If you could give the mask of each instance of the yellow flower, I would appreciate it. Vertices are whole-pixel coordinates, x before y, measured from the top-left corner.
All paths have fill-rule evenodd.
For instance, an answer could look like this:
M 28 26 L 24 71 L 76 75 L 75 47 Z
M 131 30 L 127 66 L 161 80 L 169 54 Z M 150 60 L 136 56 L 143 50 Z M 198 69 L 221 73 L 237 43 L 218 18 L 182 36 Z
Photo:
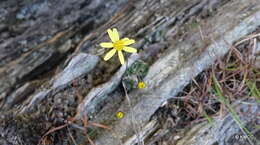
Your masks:
M 120 111 L 119 112 L 118 111 L 116 115 L 118 119 L 122 119 L 124 117 L 124 113 Z
M 106 48 L 114 48 L 111 50 L 105 55 L 104 60 L 106 61 L 110 59 L 116 52 L 117 50 L 119 58 L 121 64 L 123 65 L 125 63 L 124 56 L 122 52 L 123 51 L 125 51 L 131 53 L 136 53 L 137 51 L 136 49 L 132 47 L 128 47 L 128 45 L 135 43 L 135 40 L 127 38 L 120 39 L 119 34 L 116 28 L 113 28 L 113 31 L 110 29 L 107 30 L 109 36 L 112 42 L 106 42 L 100 43 L 100 46 Z
M 142 89 L 146 87 L 144 86 L 146 86 L 144 82 L 139 82 L 138 84 L 138 88 Z

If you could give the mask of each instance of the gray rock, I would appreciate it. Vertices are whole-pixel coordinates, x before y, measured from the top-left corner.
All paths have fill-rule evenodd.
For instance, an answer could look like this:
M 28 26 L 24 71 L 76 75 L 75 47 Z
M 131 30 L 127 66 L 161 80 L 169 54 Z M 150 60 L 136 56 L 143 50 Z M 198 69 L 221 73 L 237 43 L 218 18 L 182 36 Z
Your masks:
M 95 110 L 98 104 L 107 98 L 109 93 L 113 92 L 117 87 L 120 83 L 123 76 L 127 68 L 127 66 L 131 66 L 139 57 L 139 55 L 137 54 L 132 54 L 130 58 L 128 59 L 127 63 L 121 66 L 121 67 L 108 82 L 105 83 L 100 85 L 95 88 L 92 89 L 84 99 L 80 105 L 79 103 L 78 111 L 79 113 L 77 117 L 80 118 L 83 116 L 88 115 L 90 118 L 95 112 Z
M 33 90 L 34 90 L 32 86 L 34 84 L 30 83 L 27 83 L 25 84 L 21 87 L 19 88 L 15 91 L 9 96 L 5 99 L 7 100 L 5 101 L 2 109 L 9 109 L 15 104 L 19 104 L 17 103 L 22 102 L 22 100 L 25 100 L 28 96 L 29 94 L 33 92 Z
M 29 111 L 32 110 L 35 105 L 36 105 L 45 98 L 47 97 L 47 94 L 48 96 L 50 92 L 51 94 L 51 90 L 45 90 L 41 91 L 35 95 L 33 96 L 32 96 L 31 100 L 29 100 L 27 105 L 23 108 L 22 109 L 20 112 L 20 113 L 24 113 Z
M 84 75 L 93 69 L 96 65 L 98 61 L 98 57 L 94 55 L 83 53 L 79 53 L 77 56 L 73 57 L 66 68 L 62 72 L 57 75 L 55 79 L 53 84 L 53 88 L 56 88 L 61 87 L 69 83 L 76 78 L 80 77 L 80 76 Z
M 215 25 L 210 29 L 215 31 L 210 33 L 212 41 L 201 54 L 196 54 L 196 48 L 202 47 L 201 44 L 203 41 L 197 41 L 194 45 L 191 41 L 197 40 L 195 38 L 199 36 L 199 33 L 194 33 L 187 39 L 168 51 L 165 55 L 156 61 L 150 68 L 147 75 L 144 80 L 148 86 L 142 91 L 134 91 L 130 93 L 132 106 L 131 108 L 125 108 L 128 106 L 128 102 L 122 103 L 119 110 L 124 110 L 125 114 L 126 114 L 124 118 L 115 123 L 116 124 L 113 128 L 115 134 L 105 133 L 98 138 L 95 143 L 101 145 L 105 143 L 110 144 L 120 144 L 121 141 L 127 138 L 132 138 L 129 144 L 133 145 L 137 143 L 141 136 L 138 137 L 136 132 L 138 131 L 138 134 L 143 134 L 144 130 L 137 128 L 144 128 L 149 123 L 149 119 L 160 106 L 168 99 L 174 96 L 188 84 L 190 80 L 210 65 L 214 63 L 215 60 L 224 56 L 228 52 L 230 45 L 241 38 L 257 29 L 260 24 L 258 20 L 260 17 L 260 11 L 253 11 L 241 20 L 239 17 L 235 17 L 239 12 L 238 5 L 241 9 L 244 7 L 251 7 L 246 1 L 237 1 L 226 6 L 226 15 L 234 15 L 233 19 L 226 20 L 228 17 L 224 15 L 218 16 L 219 15 L 207 22 Z M 241 23 L 234 25 L 233 21 L 239 21 Z M 233 6 L 237 6 L 236 11 L 232 11 Z M 135 136 L 135 140 L 131 137 Z M 145 140 L 143 137 L 141 140 Z
M 222 118 L 221 117 L 215 118 L 213 124 L 205 123 L 198 124 L 193 127 L 193 129 L 189 130 L 188 130 L 184 133 L 183 138 L 176 142 L 176 145 L 199 145 L 203 144 L 212 145 L 219 144 L 217 145 L 236 144 L 241 145 L 250 144 L 247 140 L 247 135 L 242 132 L 240 127 L 232 116 L 230 112 L 229 114 Z M 246 113 L 240 113 L 239 117 L 240 119 L 243 123 L 244 127 L 249 128 L 253 128 L 252 132 L 255 136 L 259 138 L 260 136 L 258 135 L 257 134 L 256 121 L 260 107 L 255 100 L 243 101 L 239 100 L 241 101 L 236 101 L 236 105 L 232 106 L 237 109 L 235 111 L 239 112 L 244 109 Z M 251 145 L 253 144 L 257 145 L 258 143 L 253 139 L 251 139 Z

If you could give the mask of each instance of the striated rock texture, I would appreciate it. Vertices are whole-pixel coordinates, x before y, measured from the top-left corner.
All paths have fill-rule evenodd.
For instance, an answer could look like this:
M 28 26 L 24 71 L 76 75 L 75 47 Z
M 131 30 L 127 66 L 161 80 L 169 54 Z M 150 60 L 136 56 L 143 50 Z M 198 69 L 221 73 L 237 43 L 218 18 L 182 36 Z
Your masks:
M 89 138 L 97 145 L 118 145 L 122 144 L 131 145 L 152 143 L 154 133 L 158 130 L 158 121 L 152 117 L 165 102 L 179 92 L 188 84 L 190 80 L 227 53 L 232 44 L 260 28 L 260 2 L 256 0 L 131 0 L 25 0 L 18 1 L 14 0 L 1 0 L 0 5 L 0 144 L 7 145 L 24 145 L 47 144 L 61 145 L 72 144 L 90 144 Z M 239 132 L 228 114 L 223 121 L 218 121 L 216 127 L 210 127 L 206 124 L 198 124 L 188 131 L 189 135 L 177 144 L 202 144 L 205 139 L 209 145 L 228 144 L 234 134 Z M 106 31 L 109 28 L 117 28 L 122 36 L 135 39 L 137 43 L 132 46 L 138 49 L 138 54 L 126 55 L 127 63 L 121 66 L 116 56 L 107 62 L 102 59 L 107 50 L 99 46 L 100 42 L 109 41 Z M 216 130 L 224 131 L 222 126 L 235 129 L 225 134 L 224 138 L 218 136 Z M 86 126 L 86 120 L 108 126 L 112 129 L 104 129 L 98 125 Z M 139 81 L 146 82 L 146 88 L 139 90 L 134 85 Z M 252 121 L 259 110 L 259 104 L 255 103 L 253 114 L 248 122 Z M 125 115 L 122 119 L 116 118 L 116 112 L 123 111 Z M 189 133 L 195 131 L 201 133 Z
M 247 141 L 246 135 L 240 129 L 238 125 L 231 115 L 229 114 L 223 118 L 219 118 L 217 119 L 215 124 L 201 124 L 194 126 L 191 130 L 187 131 L 183 134 L 183 138 L 176 143 L 178 145 L 199 145 L 204 143 L 209 144 L 217 144 L 221 145 L 228 144 L 249 144 Z M 235 106 L 238 112 L 240 111 L 246 113 L 240 116 L 240 117 L 246 127 L 251 129 L 253 134 L 259 139 L 260 135 L 260 132 L 254 125 L 259 123 L 259 116 L 258 112 L 260 111 L 259 104 L 256 103 L 255 100 L 248 100 L 245 102 L 251 102 L 247 104 L 242 103 L 244 102 L 243 101 L 239 101 L 237 105 Z M 258 144 L 255 141 L 254 144 Z

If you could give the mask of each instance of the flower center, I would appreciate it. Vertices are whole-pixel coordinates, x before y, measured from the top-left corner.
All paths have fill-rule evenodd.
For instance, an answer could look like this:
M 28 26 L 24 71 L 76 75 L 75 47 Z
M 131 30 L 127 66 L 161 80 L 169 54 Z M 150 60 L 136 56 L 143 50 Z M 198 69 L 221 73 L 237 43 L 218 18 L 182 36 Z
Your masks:
M 123 49 L 124 45 L 124 41 L 120 40 L 119 40 L 115 42 L 114 41 L 113 46 L 116 50 L 121 51 Z

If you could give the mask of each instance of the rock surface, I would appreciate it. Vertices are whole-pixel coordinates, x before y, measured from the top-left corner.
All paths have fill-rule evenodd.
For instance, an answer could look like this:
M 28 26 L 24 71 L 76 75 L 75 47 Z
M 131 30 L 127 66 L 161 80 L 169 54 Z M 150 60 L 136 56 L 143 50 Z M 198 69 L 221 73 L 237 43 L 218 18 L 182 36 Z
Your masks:
M 0 118 L 0 144 L 15 145 L 53 144 L 57 145 L 74 144 L 87 144 L 90 137 L 96 145 L 119 145 L 152 144 L 155 134 L 159 129 L 158 121 L 152 117 L 167 101 L 178 93 L 197 75 L 226 54 L 234 43 L 260 28 L 260 4 L 258 0 L 239 0 L 235 1 L 227 0 L 131 0 L 97 0 L 93 1 L 89 0 L 23 0 L 18 2 L 14 0 L 2 0 L 0 4 Z M 228 113 L 224 118 L 217 118 L 216 127 L 205 123 L 197 124 L 185 132 L 186 136 L 175 140 L 175 144 L 181 145 L 190 144 L 203 144 L 206 139 L 208 145 L 229 144 L 236 134 L 241 136 L 241 132 Z M 135 39 L 137 43 L 132 46 L 138 49 L 138 54 L 125 55 L 127 63 L 121 66 L 116 56 L 108 61 L 104 61 L 103 57 L 107 50 L 100 47 L 98 43 L 109 41 L 106 30 L 114 27 L 118 29 L 121 36 Z M 252 111 L 242 120 L 249 124 L 257 119 L 257 112 L 259 112 L 259 104 L 251 101 Z M 90 121 L 109 126 L 111 130 L 99 128 L 99 125 L 84 128 L 84 122 L 86 118 Z M 138 81 L 146 82 L 146 88 L 141 90 L 132 86 Z M 117 119 L 115 113 L 121 111 L 126 115 L 121 119 Z M 238 108 L 243 109 L 249 106 L 237 101 Z M 50 133 L 53 128 L 61 126 L 69 122 L 68 125 Z M 218 135 L 227 130 L 231 130 L 223 137 Z M 132 79 L 134 84 L 125 84 Z M 146 66 L 149 71 L 140 70 Z M 259 35 L 256 40 L 259 48 Z M 162 130 L 163 134 L 167 134 L 167 130 Z M 258 48 L 255 52 L 257 60 Z

